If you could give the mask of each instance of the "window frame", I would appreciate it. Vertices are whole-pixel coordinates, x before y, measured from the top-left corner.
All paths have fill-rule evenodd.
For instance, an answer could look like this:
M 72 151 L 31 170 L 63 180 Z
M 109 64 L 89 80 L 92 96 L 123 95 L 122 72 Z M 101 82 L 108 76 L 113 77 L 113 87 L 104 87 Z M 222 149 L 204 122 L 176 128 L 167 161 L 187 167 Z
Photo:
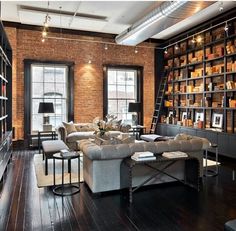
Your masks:
M 68 109 L 67 107 L 68 115 L 68 121 L 74 120 L 74 105 L 73 107 L 74 101 L 74 62 L 52 61 L 42 61 L 27 59 L 25 59 L 24 62 L 24 138 L 28 140 L 28 136 L 31 132 L 31 116 L 32 88 L 32 78 L 31 66 L 34 65 L 62 65 L 67 66 L 68 70 L 67 95 L 68 101 Z
M 137 97 L 137 101 L 141 103 L 142 106 L 143 104 L 143 68 L 142 66 L 132 65 L 121 65 L 107 64 L 103 66 L 103 80 L 104 78 L 103 85 L 103 119 L 108 113 L 108 69 L 110 68 L 122 70 L 136 70 L 137 72 L 137 93 L 136 91 Z M 138 119 L 138 124 L 142 125 L 143 123 L 143 105 L 139 114 Z

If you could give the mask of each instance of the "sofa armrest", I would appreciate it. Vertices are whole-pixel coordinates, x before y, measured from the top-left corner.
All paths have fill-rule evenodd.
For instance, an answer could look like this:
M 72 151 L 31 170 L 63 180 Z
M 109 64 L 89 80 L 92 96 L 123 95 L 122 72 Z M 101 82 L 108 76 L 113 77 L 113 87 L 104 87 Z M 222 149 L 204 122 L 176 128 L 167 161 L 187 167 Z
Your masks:
M 58 132 L 58 136 L 60 137 L 57 137 L 66 143 L 66 140 L 67 134 L 66 130 L 64 126 L 59 126 L 57 130 Z

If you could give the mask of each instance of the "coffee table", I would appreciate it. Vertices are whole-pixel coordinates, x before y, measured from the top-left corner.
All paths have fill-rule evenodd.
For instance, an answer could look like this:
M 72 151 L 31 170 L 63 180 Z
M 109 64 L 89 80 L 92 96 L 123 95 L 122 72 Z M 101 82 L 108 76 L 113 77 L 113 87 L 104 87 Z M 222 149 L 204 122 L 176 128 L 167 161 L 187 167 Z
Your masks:
M 197 158 L 188 156 L 189 157 L 169 158 L 163 157 L 163 156 L 159 154 L 155 154 L 156 158 L 156 160 L 148 160 L 136 161 L 130 158 L 130 157 L 125 159 L 124 162 L 127 165 L 129 169 L 129 202 L 132 203 L 133 201 L 133 192 L 134 192 L 147 183 L 155 177 L 162 173 L 184 184 L 194 188 L 198 190 L 199 192 L 200 186 L 200 166 L 199 162 Z M 137 186 L 133 188 L 132 183 L 133 170 L 136 165 L 144 165 L 148 167 L 154 171 L 153 175 L 148 178 Z M 176 178 L 175 176 L 171 175 L 165 171 L 167 169 L 171 166 L 178 162 L 179 161 L 184 161 L 185 163 L 184 180 Z M 160 168 L 155 164 L 158 163 L 166 163 L 165 167 Z
M 80 190 L 80 156 L 78 152 L 69 152 L 69 153 L 65 155 L 61 155 L 61 153 L 57 153 L 53 155 L 53 180 L 54 186 L 53 193 L 60 196 L 68 196 L 73 195 L 79 192 Z M 73 159 L 78 159 L 78 185 L 72 184 L 71 181 L 71 160 Z M 58 186 L 56 186 L 56 182 L 55 177 L 56 179 L 55 168 L 55 160 L 61 160 L 62 162 L 62 169 L 61 173 L 62 181 L 60 185 Z M 68 163 L 69 183 L 65 184 L 64 175 L 64 161 L 67 160 L 68 162 Z

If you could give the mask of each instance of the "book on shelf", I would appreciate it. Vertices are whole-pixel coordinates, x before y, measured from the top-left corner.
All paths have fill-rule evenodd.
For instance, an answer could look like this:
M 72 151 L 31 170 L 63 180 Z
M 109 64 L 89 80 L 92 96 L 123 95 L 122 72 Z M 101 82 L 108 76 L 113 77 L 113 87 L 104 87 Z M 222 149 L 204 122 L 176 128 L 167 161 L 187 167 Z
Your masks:
M 187 157 L 189 156 L 185 153 L 180 151 L 174 151 L 172 152 L 163 152 L 162 156 L 168 158 L 176 158 Z

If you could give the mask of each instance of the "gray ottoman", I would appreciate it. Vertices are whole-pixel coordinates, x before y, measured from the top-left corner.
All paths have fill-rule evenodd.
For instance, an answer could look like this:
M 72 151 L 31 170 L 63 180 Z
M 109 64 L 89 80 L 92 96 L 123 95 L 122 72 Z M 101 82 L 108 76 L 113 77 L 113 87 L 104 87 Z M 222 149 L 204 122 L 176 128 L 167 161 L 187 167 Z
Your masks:
M 236 219 L 232 220 L 231 220 L 225 223 L 224 228 L 225 231 L 236 231 Z
M 49 141 L 44 141 L 42 142 L 43 158 L 45 157 L 45 175 L 48 175 L 48 159 L 52 158 L 54 154 L 58 152 L 63 149 L 69 149 L 67 145 L 61 140 L 47 140 Z

